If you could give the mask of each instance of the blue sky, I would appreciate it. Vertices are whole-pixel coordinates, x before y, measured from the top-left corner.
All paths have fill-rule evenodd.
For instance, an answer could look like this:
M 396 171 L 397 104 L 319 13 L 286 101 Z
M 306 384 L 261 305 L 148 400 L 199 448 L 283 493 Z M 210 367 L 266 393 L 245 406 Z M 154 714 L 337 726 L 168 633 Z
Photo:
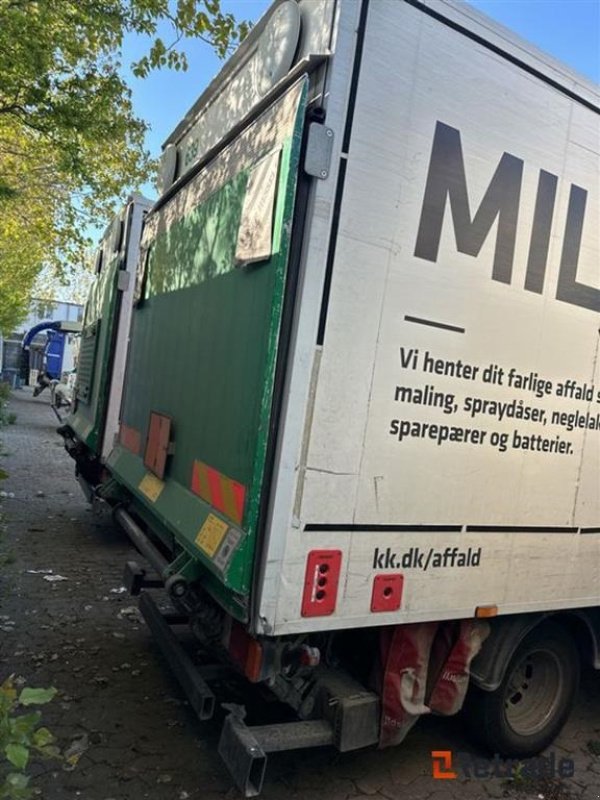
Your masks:
M 600 82 L 600 0 L 471 0 L 471 4 L 545 51 L 595 82 Z M 205 43 L 188 41 L 184 46 L 189 62 L 189 70 L 185 73 L 177 73 L 166 70 L 156 71 L 143 81 L 130 77 L 136 114 L 150 123 L 151 129 L 146 142 L 153 156 L 159 155 L 162 143 L 223 64 Z M 270 5 L 269 0 L 223 0 L 223 9 L 232 12 L 238 19 L 245 18 L 256 21 Z M 123 61 L 125 67 L 148 50 L 148 41 L 140 37 L 130 37 L 126 42 Z M 164 40 L 168 41 L 168 32 L 164 30 Z
M 541 49 L 567 64 L 596 83 L 600 82 L 600 0 L 471 0 L 470 4 L 512 30 Z

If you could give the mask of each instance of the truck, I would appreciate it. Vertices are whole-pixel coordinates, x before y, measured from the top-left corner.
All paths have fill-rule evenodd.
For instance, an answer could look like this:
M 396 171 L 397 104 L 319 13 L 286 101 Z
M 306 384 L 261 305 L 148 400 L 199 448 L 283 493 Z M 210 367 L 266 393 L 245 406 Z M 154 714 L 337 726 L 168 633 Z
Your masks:
M 164 143 L 160 171 L 160 196 L 145 216 L 131 298 L 130 326 L 119 326 L 111 345 L 126 356 L 124 369 L 90 346 L 89 380 L 79 377 L 76 406 L 62 431 L 90 497 L 109 506 L 148 564 L 128 563 L 127 583 L 201 720 L 212 717 L 216 699 L 210 680 L 224 663 L 294 709 L 295 720 L 252 727 L 236 705 L 223 723 L 219 751 L 245 797 L 260 793 L 269 752 L 329 744 L 341 751 L 399 744 L 421 715 L 464 712 L 482 747 L 502 757 L 531 757 L 548 746 L 566 721 L 578 689 L 581 665 L 600 667 L 600 421 L 598 203 L 599 88 L 463 3 L 438 0 L 279 0 L 261 19 Z M 175 633 L 182 621 L 190 625 L 215 663 L 195 664 Z M 119 417 L 92 438 L 107 391 L 120 392 Z M 104 301 L 102 314 L 88 312 L 82 338 L 113 325 L 114 308 Z M 174 611 L 162 612 L 153 598 L 158 586 L 169 594 Z

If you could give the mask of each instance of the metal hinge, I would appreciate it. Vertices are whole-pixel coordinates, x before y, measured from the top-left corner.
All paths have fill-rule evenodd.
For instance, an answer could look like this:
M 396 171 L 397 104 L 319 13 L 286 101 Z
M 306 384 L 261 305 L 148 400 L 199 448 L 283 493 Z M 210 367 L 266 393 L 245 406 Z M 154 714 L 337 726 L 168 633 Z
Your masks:
M 128 290 L 130 282 L 130 273 L 124 270 L 120 270 L 118 274 L 117 283 L 117 290 L 124 292 Z
M 332 129 L 321 123 L 317 122 L 311 122 L 309 126 L 304 164 L 304 169 L 307 174 L 320 179 L 325 179 L 329 176 L 331 157 L 334 138 L 334 133 Z

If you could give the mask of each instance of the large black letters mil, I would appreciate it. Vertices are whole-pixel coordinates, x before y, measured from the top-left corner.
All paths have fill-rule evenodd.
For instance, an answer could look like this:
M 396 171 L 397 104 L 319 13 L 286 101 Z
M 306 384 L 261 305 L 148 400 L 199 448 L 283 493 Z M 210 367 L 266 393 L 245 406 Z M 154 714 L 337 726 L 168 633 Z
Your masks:
M 525 282 L 525 289 L 539 294 L 543 293 L 549 247 L 553 215 L 558 179 L 554 174 L 540 170 L 538 184 Z
M 447 200 L 450 206 L 457 250 L 468 255 L 477 256 L 494 222 L 498 219 L 492 279 L 510 284 L 512 276 L 524 161 L 504 151 L 475 216 L 471 217 L 460 131 L 439 121 L 436 125 L 414 255 L 433 262 L 437 261 Z M 577 271 L 587 197 L 587 191 L 572 183 L 570 191 L 556 295 L 558 300 L 600 313 L 600 289 L 578 282 Z M 524 287 L 528 291 L 543 294 L 558 182 L 558 176 L 541 169 L 539 175 Z
M 414 256 L 432 261 L 437 260 L 447 197 L 449 199 L 458 251 L 473 256 L 477 256 L 496 218 L 498 223 L 492 278 L 505 283 L 511 283 L 523 166 L 523 161 L 507 153 L 503 154 L 475 216 L 471 219 L 460 133 L 458 130 L 438 121 L 436 126 Z
M 571 185 L 560 266 L 556 297 L 560 300 L 600 313 L 600 290 L 591 286 L 577 282 L 576 278 L 587 196 L 587 192 L 575 184 Z

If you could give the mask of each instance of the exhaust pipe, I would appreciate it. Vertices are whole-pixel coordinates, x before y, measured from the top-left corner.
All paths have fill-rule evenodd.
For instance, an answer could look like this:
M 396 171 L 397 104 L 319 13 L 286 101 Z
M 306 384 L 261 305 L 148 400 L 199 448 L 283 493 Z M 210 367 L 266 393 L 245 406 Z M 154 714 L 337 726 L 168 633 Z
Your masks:
M 151 565 L 162 579 L 165 580 L 169 577 L 168 569 L 169 563 L 159 551 L 151 542 L 146 534 L 133 519 L 125 509 L 118 507 L 114 513 L 114 517 L 118 524 L 121 526 L 135 546 Z

